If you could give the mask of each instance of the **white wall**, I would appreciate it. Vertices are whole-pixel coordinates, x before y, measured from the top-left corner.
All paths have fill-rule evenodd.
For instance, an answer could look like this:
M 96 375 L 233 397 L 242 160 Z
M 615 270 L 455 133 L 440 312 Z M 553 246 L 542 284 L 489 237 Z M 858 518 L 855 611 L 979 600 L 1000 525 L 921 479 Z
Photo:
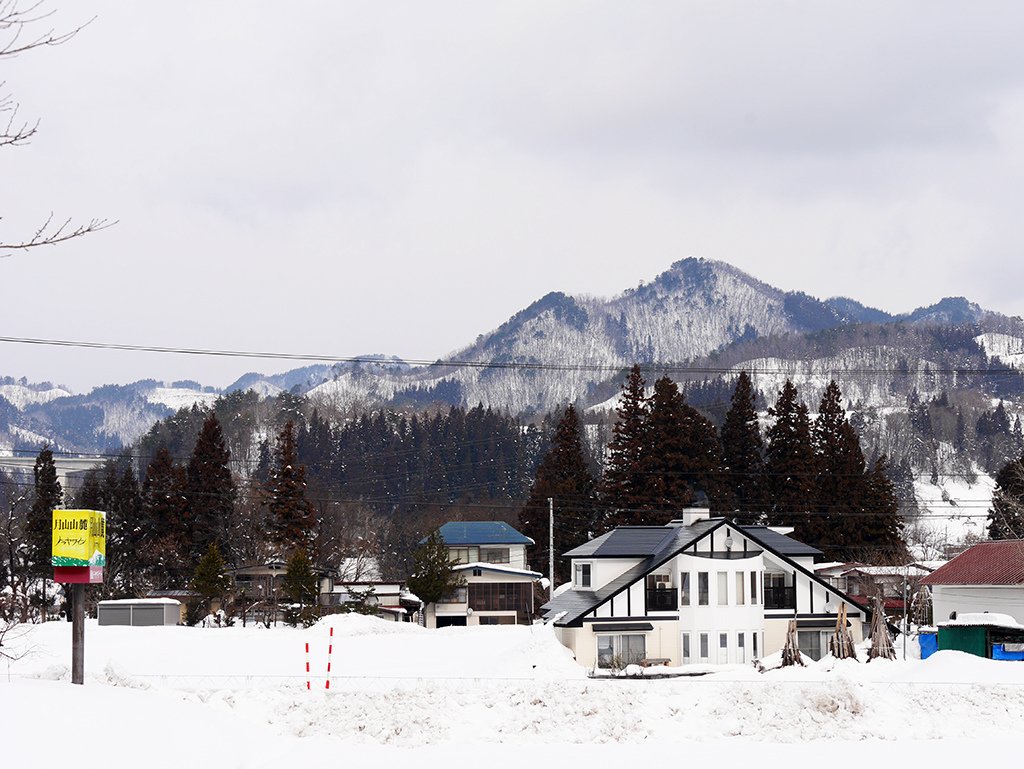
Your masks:
M 967 613 L 985 612 L 1009 614 L 1019 623 L 1024 624 L 1024 586 L 1001 586 L 935 585 L 931 587 L 933 602 L 933 622 L 938 623 L 948 621 L 950 612 Z

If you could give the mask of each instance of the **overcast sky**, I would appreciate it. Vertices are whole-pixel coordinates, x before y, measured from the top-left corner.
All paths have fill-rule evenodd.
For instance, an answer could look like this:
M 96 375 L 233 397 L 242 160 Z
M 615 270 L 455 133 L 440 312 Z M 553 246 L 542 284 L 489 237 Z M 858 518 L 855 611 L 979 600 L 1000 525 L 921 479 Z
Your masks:
M 51 0 L 58 29 L 97 19 L 68 44 L 0 62 L 0 81 L 41 128 L 31 146 L 0 149 L 0 241 L 25 237 L 44 215 L 117 218 L 118 226 L 68 245 L 0 259 L 0 334 L 153 345 L 307 352 L 346 356 L 378 352 L 431 360 L 462 346 L 551 290 L 612 296 L 690 255 L 724 260 L 780 288 L 821 296 L 846 295 L 890 311 L 901 311 L 962 294 L 993 310 L 1024 316 L 1024 104 L 1024 3 L 848 2 L 405 2 L 150 2 Z M 246 370 L 281 371 L 288 364 L 39 348 L 0 343 L 0 373 L 61 382 L 79 390 L 104 382 L 191 378 L 222 387 Z

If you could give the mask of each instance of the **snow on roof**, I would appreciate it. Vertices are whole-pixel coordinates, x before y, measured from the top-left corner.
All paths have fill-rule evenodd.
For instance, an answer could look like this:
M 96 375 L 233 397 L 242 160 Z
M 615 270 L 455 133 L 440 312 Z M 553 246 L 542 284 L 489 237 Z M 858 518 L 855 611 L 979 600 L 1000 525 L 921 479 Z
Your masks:
M 934 571 L 948 563 L 948 560 L 944 559 L 935 559 L 933 560 L 921 560 L 915 561 L 912 565 L 921 567 L 929 570 L 930 571 Z
M 132 599 L 112 599 L 99 601 L 98 606 L 134 605 L 143 604 L 170 605 L 175 605 L 180 606 L 180 602 L 170 598 L 134 598 Z
M 939 627 L 958 626 L 985 626 L 1024 630 L 1024 625 L 1020 624 L 1011 616 L 1006 614 L 985 612 L 981 613 L 958 613 L 956 618 L 939 624 Z
M 871 576 L 893 576 L 913 578 L 926 576 L 931 573 L 928 569 L 913 565 L 905 566 L 857 566 L 842 573 L 845 575 L 858 573 Z
M 813 570 L 816 572 L 832 569 L 839 567 L 849 566 L 844 562 L 822 562 L 814 565 Z
M 921 584 L 932 585 L 1024 585 L 1024 540 L 1000 540 L 979 543 L 973 546 L 924 578 Z
M 534 578 L 539 578 L 543 576 L 541 573 L 529 570 L 521 569 L 501 564 L 477 562 L 466 564 L 461 564 L 454 567 L 452 571 L 463 571 L 471 569 L 479 569 L 512 574 L 523 576 L 528 576 Z

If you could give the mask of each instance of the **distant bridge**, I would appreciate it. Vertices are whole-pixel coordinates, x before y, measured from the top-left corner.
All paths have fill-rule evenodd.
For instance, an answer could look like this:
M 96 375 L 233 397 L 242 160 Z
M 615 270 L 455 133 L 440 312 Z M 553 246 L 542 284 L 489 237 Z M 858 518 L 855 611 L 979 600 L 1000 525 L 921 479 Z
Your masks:
M 64 456 L 53 456 L 58 479 L 63 489 L 67 490 L 69 478 L 74 478 L 93 468 L 100 467 L 107 461 L 107 457 L 87 456 L 74 457 Z M 36 460 L 36 456 L 10 456 L 0 455 L 0 470 L 26 472 L 31 476 Z

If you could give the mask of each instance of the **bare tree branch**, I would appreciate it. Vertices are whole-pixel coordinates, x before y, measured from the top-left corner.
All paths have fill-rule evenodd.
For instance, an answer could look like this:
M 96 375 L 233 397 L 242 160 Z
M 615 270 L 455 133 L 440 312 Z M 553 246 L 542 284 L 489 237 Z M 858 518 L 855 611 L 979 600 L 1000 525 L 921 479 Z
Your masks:
M 6 243 L 0 240 L 0 258 L 8 258 L 15 255 L 4 251 L 25 251 L 35 248 L 55 245 L 87 234 L 105 229 L 116 224 L 117 220 L 97 219 L 92 219 L 86 224 L 73 226 L 70 218 L 65 220 L 57 227 L 53 221 L 52 211 L 45 221 L 27 241 Z
M 0 58 L 13 57 L 35 48 L 61 45 L 71 39 L 92 22 L 94 18 L 67 32 L 57 32 L 52 28 L 34 38 L 26 38 L 24 35 L 27 25 L 41 21 L 51 16 L 54 12 L 41 10 L 43 0 L 31 4 L 24 8 L 19 8 L 19 0 L 0 0 L 0 35 L 7 39 L 0 41 Z

